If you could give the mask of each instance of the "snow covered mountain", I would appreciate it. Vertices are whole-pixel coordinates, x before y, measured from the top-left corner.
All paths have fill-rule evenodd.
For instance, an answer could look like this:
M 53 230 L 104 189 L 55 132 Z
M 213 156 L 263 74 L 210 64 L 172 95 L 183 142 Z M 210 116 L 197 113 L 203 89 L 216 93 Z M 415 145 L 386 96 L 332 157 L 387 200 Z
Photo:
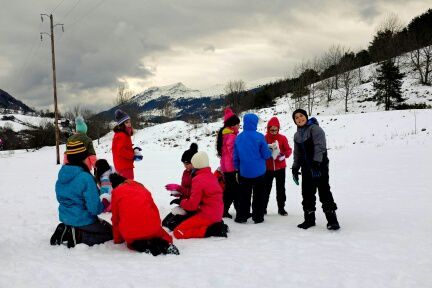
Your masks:
M 27 106 L 27 105 L 11 96 L 10 94 L 5 91 L 1 89 L 0 90 L 0 113 L 8 113 L 9 110 L 20 111 L 24 113 L 33 112 L 34 112 L 34 110 Z

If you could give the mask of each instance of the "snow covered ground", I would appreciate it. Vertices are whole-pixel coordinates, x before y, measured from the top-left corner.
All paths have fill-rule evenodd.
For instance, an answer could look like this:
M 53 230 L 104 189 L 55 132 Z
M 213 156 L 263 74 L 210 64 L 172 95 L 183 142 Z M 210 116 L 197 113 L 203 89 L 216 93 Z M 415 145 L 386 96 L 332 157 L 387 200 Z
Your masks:
M 432 176 L 432 110 L 409 110 L 345 115 L 317 116 L 327 135 L 330 163 L 330 182 L 337 205 L 341 230 L 332 233 L 325 228 L 326 220 L 317 202 L 317 226 L 304 231 L 295 226 L 302 221 L 301 196 L 299 187 L 293 184 L 288 170 L 287 177 L 287 217 L 278 216 L 274 191 L 272 191 L 269 212 L 263 224 L 238 224 L 226 219 L 231 231 L 227 239 L 213 238 L 208 239 L 174 240 L 182 255 L 154 256 L 129 251 L 124 245 L 115 245 L 111 242 L 92 247 L 80 245 L 73 249 L 49 246 L 49 239 L 58 221 L 54 186 L 60 166 L 55 165 L 55 148 L 47 147 L 36 152 L 2 151 L 0 155 L 0 287 L 294 287 L 432 287 Z M 177 121 L 139 130 L 134 137 L 134 143 L 143 148 L 144 160 L 136 164 L 135 177 L 151 191 L 163 217 L 170 211 L 169 194 L 163 189 L 166 183 L 179 182 L 183 168 L 180 159 L 182 152 L 195 140 L 201 149 L 208 152 L 213 169 L 217 167 L 218 159 L 215 155 L 214 133 L 221 123 L 191 125 Z M 290 142 L 295 131 L 289 107 L 282 105 L 259 111 L 261 132 L 271 116 L 276 113 L 281 122 L 283 134 L 287 135 Z M 110 144 L 112 135 L 108 135 L 95 145 L 99 157 L 111 160 Z M 110 219 L 109 213 L 103 218 Z

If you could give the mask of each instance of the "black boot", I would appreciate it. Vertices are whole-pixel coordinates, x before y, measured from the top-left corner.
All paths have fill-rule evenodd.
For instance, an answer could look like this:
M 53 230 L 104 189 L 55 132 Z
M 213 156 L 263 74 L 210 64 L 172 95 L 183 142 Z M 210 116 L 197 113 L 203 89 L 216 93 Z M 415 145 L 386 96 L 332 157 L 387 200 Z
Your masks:
M 326 218 L 328 222 L 327 225 L 327 229 L 330 230 L 336 230 L 340 229 L 340 226 L 337 220 L 337 217 L 335 211 L 327 211 L 329 212 L 325 212 Z
M 315 222 L 315 212 L 313 211 L 305 211 L 304 214 L 305 221 L 297 226 L 298 227 L 303 229 L 307 229 L 311 227 L 316 225 Z
M 278 209 L 278 214 L 282 216 L 287 216 L 288 214 L 284 208 L 283 207 Z
M 227 237 L 228 229 L 229 231 L 228 225 L 226 225 L 223 221 L 212 224 L 208 227 L 206 233 L 205 232 L 205 237 L 212 237 L 210 236 L 219 237 Z
M 82 243 L 81 239 L 82 237 L 82 233 L 79 229 L 72 226 L 66 226 L 64 235 L 62 239 L 62 242 L 67 242 L 67 246 L 68 248 L 72 248 L 76 246 L 77 244 Z
M 227 211 L 225 211 L 223 215 L 223 218 L 227 218 L 232 219 L 233 218 L 231 214 Z
M 65 233 L 65 229 L 66 227 L 64 223 L 60 223 L 57 227 L 55 231 L 51 237 L 50 240 L 50 244 L 53 245 L 59 245 L 62 243 L 62 239 Z

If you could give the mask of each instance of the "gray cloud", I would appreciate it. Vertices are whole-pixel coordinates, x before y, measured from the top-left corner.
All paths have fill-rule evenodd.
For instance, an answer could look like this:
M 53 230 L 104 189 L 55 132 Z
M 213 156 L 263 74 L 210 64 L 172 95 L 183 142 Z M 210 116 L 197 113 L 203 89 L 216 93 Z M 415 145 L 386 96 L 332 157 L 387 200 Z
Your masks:
M 349 1 L 291 1 L 281 0 L 197 1 L 193 0 L 173 1 L 166 0 L 136 1 L 61 1 L 46 0 L 33 2 L 19 0 L 2 3 L 2 11 L 8 11 L 0 19 L 0 87 L 31 106 L 46 108 L 52 104 L 51 61 L 49 39 L 45 37 L 42 43 L 39 39 L 39 32 L 48 31 L 48 20 L 41 23 L 39 13 L 48 13 L 58 5 L 53 14 L 56 22 L 65 24 L 65 33 L 56 28 L 56 55 L 58 91 L 62 109 L 84 103 L 89 107 L 96 110 L 104 109 L 112 105 L 119 81 L 128 80 L 138 85 L 135 89 L 181 81 L 193 88 L 202 88 L 234 79 L 253 81 L 263 78 L 287 76 L 297 62 L 322 54 L 331 44 L 341 44 L 353 49 L 366 48 L 376 28 L 385 15 L 391 12 L 399 14 L 406 21 L 428 9 L 428 1 L 353 0 Z

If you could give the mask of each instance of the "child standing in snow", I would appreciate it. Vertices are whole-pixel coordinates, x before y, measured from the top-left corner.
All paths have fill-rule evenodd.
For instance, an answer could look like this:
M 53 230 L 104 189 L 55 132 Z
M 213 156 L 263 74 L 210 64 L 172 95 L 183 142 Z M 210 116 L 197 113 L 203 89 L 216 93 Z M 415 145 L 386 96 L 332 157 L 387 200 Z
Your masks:
M 299 171 L 301 167 L 302 179 L 302 195 L 303 199 L 302 203 L 304 212 L 305 221 L 297 226 L 300 228 L 307 229 L 315 225 L 316 196 L 315 196 L 317 188 L 319 197 L 322 204 L 322 208 L 326 216 L 328 222 L 327 229 L 332 230 L 337 230 L 340 228 L 335 211 L 337 207 L 330 190 L 329 181 L 329 160 L 327 156 L 326 140 L 324 130 L 318 125 L 318 121 L 314 118 L 309 119 L 306 111 L 302 109 L 298 109 L 293 112 L 292 116 L 294 121 L 297 126 L 297 131 L 294 136 L 294 161 L 292 167 L 293 178 L 297 185 L 299 181 Z
M 69 248 L 73 247 L 80 242 L 91 246 L 95 244 L 99 244 L 113 239 L 111 225 L 107 222 L 97 217 L 105 208 L 101 201 L 98 188 L 94 179 L 84 161 L 88 156 L 88 152 L 83 142 L 79 141 L 69 141 L 66 146 L 67 148 L 66 153 L 68 164 L 62 166 L 59 172 L 58 179 L 55 187 L 57 199 L 59 203 L 59 218 L 61 222 L 57 227 L 50 241 L 51 245 L 59 245 L 66 241 Z
M 238 194 L 239 187 L 236 179 L 237 177 L 237 171 L 235 168 L 233 159 L 234 149 L 234 145 L 238 132 L 240 120 L 232 111 L 230 108 L 226 108 L 224 114 L 224 126 L 219 130 L 217 138 L 217 154 L 220 158 L 220 168 L 224 175 L 225 184 L 224 195 L 224 213 L 223 217 L 228 218 L 233 218 L 229 212 L 230 207 L 233 202 L 236 209 L 237 203 L 236 195 Z
M 280 129 L 280 124 L 277 117 L 272 117 L 267 124 L 267 132 L 265 136 L 266 141 L 269 145 L 269 147 L 272 151 L 272 158 L 267 159 L 266 163 L 267 171 L 266 169 L 265 186 L 266 193 L 265 206 L 265 213 L 267 212 L 267 208 L 274 178 L 276 179 L 276 196 L 278 207 L 278 215 L 287 216 L 288 214 L 285 209 L 286 194 L 285 193 L 286 163 L 286 158 L 290 157 L 292 150 L 288 143 L 287 137 L 279 133 Z
M 191 161 L 192 157 L 198 152 L 198 146 L 196 143 L 192 143 L 189 149 L 182 154 L 181 161 L 183 164 L 185 169 L 182 175 L 181 184 L 168 184 L 164 187 L 172 194 L 170 195 L 178 198 L 171 201 L 171 204 L 179 204 L 181 200 L 186 199 L 190 197 L 191 186 L 192 182 L 192 178 L 194 171 Z M 172 230 L 183 221 L 185 220 L 194 214 L 194 212 L 189 212 L 184 215 L 174 215 L 173 213 L 169 213 L 162 222 L 163 226 L 168 228 L 168 229 Z
M 125 178 L 115 173 L 109 176 L 113 188 L 111 205 L 112 207 L 112 220 L 114 240 L 115 245 L 126 241 L 128 248 L 141 252 L 151 253 L 154 257 L 160 254 L 179 254 L 177 247 L 172 244 L 172 237 L 162 228 L 160 216 L 158 209 L 154 202 L 150 192 L 142 184 Z
M 134 161 L 138 161 L 142 160 L 142 156 L 140 152 L 141 148 L 137 147 L 133 148 L 131 137 L 133 134 L 133 130 L 130 118 L 126 113 L 119 109 L 115 110 L 115 117 L 117 124 L 114 128 L 114 135 L 112 143 L 112 149 L 114 165 L 116 172 L 126 178 L 133 180 L 134 178 Z
M 184 221 L 174 229 L 174 235 L 177 239 L 200 238 L 212 236 L 227 237 L 228 226 L 222 222 L 223 208 L 223 192 L 214 175 L 213 175 L 209 166 L 209 160 L 206 152 L 198 152 L 192 157 L 191 162 L 196 171 L 195 175 L 192 179 L 191 192 L 189 198 L 181 200 L 178 207 L 173 208 L 173 214 L 183 214 L 187 211 L 197 211 L 194 215 Z
M 240 223 L 246 223 L 250 215 L 251 199 L 253 191 L 252 212 L 252 219 L 256 224 L 264 221 L 264 212 L 265 194 L 264 179 L 266 171 L 266 160 L 270 158 L 272 154 L 265 140 L 264 135 L 256 131 L 259 119 L 257 115 L 251 113 L 244 116 L 244 131 L 238 135 L 235 142 L 234 159 L 235 168 L 239 171 L 239 175 L 240 191 L 238 199 L 238 207 L 235 222 Z
M 90 171 L 94 168 L 95 163 L 97 159 L 96 157 L 96 153 L 94 149 L 92 139 L 86 135 L 88 129 L 86 124 L 82 116 L 78 116 L 75 120 L 76 129 L 76 133 L 71 136 L 67 139 L 67 142 L 79 141 L 83 142 L 88 152 L 88 156 L 85 161 L 85 162 L 88 167 Z M 64 160 L 63 163 L 67 165 L 67 156 L 65 152 L 64 156 Z

